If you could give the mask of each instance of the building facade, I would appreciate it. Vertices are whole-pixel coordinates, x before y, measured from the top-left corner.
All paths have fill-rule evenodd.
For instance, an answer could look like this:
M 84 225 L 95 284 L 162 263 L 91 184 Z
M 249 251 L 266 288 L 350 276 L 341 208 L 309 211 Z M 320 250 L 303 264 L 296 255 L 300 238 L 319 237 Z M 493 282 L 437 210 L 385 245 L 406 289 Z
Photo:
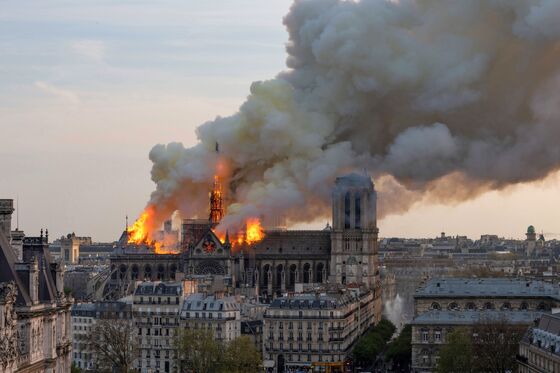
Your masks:
M 520 342 L 518 359 L 519 367 L 519 373 L 553 373 L 560 372 L 560 314 L 543 314 L 537 325 L 528 329 L 528 331 Z
M 70 309 L 73 299 L 65 295 L 63 286 L 64 276 L 64 266 L 52 262 L 48 252 L 48 233 L 44 236 L 42 231 L 39 237 L 22 237 L 21 260 L 19 260 L 17 251 L 11 246 L 11 215 L 14 210 L 12 200 L 2 199 L 0 203 L 0 371 L 7 373 L 16 372 L 35 372 L 64 373 L 70 371 L 71 361 Z
M 181 312 L 181 324 L 182 328 L 191 329 L 203 329 L 211 332 L 216 340 L 222 342 L 228 342 L 233 340 L 241 335 L 241 307 L 240 302 L 235 296 L 224 296 L 223 293 L 218 292 L 212 295 L 208 295 L 200 293 L 191 294 L 184 301 Z
M 136 334 L 137 334 L 140 348 L 135 366 L 141 372 L 173 372 L 175 368 L 174 362 L 176 350 L 174 344 L 174 338 L 180 325 L 181 308 L 186 294 L 187 288 L 183 282 L 143 282 L 138 285 L 134 291 L 132 309 Z
M 412 349 L 411 372 L 416 373 L 430 373 L 436 371 L 437 367 L 439 351 L 448 341 L 448 337 L 456 328 L 460 328 L 468 335 L 473 335 L 473 328 L 484 323 L 493 322 L 505 322 L 519 328 L 519 330 L 523 330 L 540 318 L 541 312 L 521 311 L 480 310 L 476 311 L 445 311 L 433 310 L 416 317 L 412 322 Z
M 560 306 L 560 289 L 553 284 L 537 280 L 527 280 L 520 278 L 434 278 L 429 280 L 417 289 L 414 295 L 414 312 L 415 316 L 434 310 L 468 311 L 485 310 L 509 310 L 550 312 Z
M 95 353 L 90 346 L 88 342 L 88 338 L 92 331 L 92 329 L 99 320 L 130 320 L 132 317 L 132 309 L 131 305 L 124 302 L 116 301 L 106 301 L 102 302 L 73 304 L 71 311 L 71 324 L 73 347 L 72 362 L 79 368 L 85 371 L 96 371 L 95 360 L 96 360 Z
M 307 294 L 296 294 L 277 298 L 271 303 L 264 316 L 263 340 L 263 361 L 269 372 L 284 372 L 289 370 L 310 371 L 316 367 L 325 367 L 335 368 L 342 372 L 344 364 L 348 357 L 355 342 L 367 329 L 375 323 L 377 315 L 375 311 L 375 298 L 373 293 L 370 289 L 357 287 L 353 289 L 340 288 L 323 293 Z

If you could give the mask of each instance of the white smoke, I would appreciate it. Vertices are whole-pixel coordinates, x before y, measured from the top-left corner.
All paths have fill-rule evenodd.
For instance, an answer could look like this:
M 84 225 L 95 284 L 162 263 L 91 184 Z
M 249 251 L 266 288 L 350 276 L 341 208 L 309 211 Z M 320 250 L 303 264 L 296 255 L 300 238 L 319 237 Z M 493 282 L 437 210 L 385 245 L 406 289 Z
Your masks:
M 402 298 L 398 293 L 395 298 L 391 300 L 384 301 L 384 306 L 383 313 L 386 318 L 390 321 L 399 329 L 403 321 L 403 317 L 404 303 Z
M 249 97 L 236 114 L 205 123 L 197 129 L 199 144 L 187 149 L 178 143 L 154 146 L 149 156 L 153 163 L 152 178 L 157 185 L 150 200 L 161 221 L 176 209 L 187 215 L 207 215 L 207 191 L 212 182 L 218 156 L 215 152 L 216 141 L 230 170 L 227 182 L 228 208 L 223 226 L 239 226 L 247 216 L 285 216 L 291 222 L 306 221 L 327 214 L 330 189 L 336 176 L 349 170 L 366 168 L 376 179 L 382 215 L 405 211 L 418 200 L 459 201 L 488 190 L 545 177 L 560 166 L 560 64 L 560 3 L 556 0 L 372 0 L 352 1 L 330 0 L 301 0 L 294 3 L 284 22 L 289 33 L 287 69 L 270 81 L 252 83 Z

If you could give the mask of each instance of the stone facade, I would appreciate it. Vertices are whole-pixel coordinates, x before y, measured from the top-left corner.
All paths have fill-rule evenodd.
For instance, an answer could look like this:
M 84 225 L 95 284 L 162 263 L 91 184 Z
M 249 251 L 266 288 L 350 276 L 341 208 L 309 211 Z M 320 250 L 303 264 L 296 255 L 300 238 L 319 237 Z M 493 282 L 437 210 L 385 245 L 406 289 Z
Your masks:
M 527 280 L 516 278 L 483 278 L 479 279 L 459 278 L 435 278 L 430 280 L 418 289 L 414 295 L 415 317 L 431 310 L 455 310 L 459 311 L 490 310 L 505 310 L 536 311 L 548 312 L 560 306 L 560 289 L 552 284 L 543 281 Z
M 528 311 L 443 311 L 433 310 L 415 318 L 412 322 L 412 349 L 411 372 L 416 373 L 430 373 L 436 371 L 439 351 L 447 342 L 448 335 L 458 328 L 462 330 L 468 335 L 473 335 L 473 329 L 477 324 L 495 321 L 500 322 L 503 320 L 510 324 L 518 326 L 521 330 L 534 323 L 536 319 L 540 318 L 541 313 Z
M 181 309 L 188 287 L 182 282 L 144 282 L 139 284 L 134 292 L 132 305 L 135 328 L 135 332 L 138 336 L 140 347 L 138 358 L 135 362 L 135 367 L 141 372 L 170 372 L 175 371 L 174 361 L 176 351 L 174 345 L 174 339 L 180 326 Z
M 25 237 L 22 241 L 22 259 L 18 260 L 15 250 L 10 246 L 12 200 L 0 200 L 0 350 L 0 371 L 7 373 L 16 372 L 34 372 L 65 373 L 70 371 L 71 359 L 70 310 L 72 298 L 66 296 L 63 289 L 64 267 L 57 263 L 51 263 L 48 251 L 48 237 L 41 232 L 41 237 Z
M 263 351 L 263 359 L 268 372 L 284 372 L 290 369 L 305 372 L 310 371 L 316 367 L 324 369 L 335 367 L 342 369 L 345 361 L 348 357 L 355 342 L 366 330 L 376 322 L 377 316 L 374 293 L 365 287 L 361 289 L 359 287 L 352 289 L 331 290 L 325 293 L 291 295 L 275 299 L 266 312 L 263 333 L 264 346 Z
M 71 311 L 71 324 L 73 347 L 73 354 L 72 358 L 73 362 L 76 366 L 84 371 L 96 371 L 97 368 L 95 364 L 96 359 L 95 354 L 88 341 L 88 338 L 98 320 L 128 320 L 132 319 L 132 309 L 130 304 L 118 301 L 111 301 L 109 302 L 85 303 L 81 303 L 73 305 Z
M 519 367 L 518 373 L 551 373 L 560 372 L 560 314 L 554 314 L 552 315 L 543 315 L 536 326 L 528 329 L 520 343 L 518 359 Z

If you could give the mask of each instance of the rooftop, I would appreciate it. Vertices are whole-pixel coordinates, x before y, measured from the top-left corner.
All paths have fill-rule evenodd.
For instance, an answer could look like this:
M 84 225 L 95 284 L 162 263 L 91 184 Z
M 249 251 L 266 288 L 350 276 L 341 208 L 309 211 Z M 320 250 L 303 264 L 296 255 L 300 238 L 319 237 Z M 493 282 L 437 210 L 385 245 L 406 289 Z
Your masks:
M 446 311 L 432 310 L 416 317 L 411 323 L 413 325 L 472 325 L 480 322 L 493 321 L 500 321 L 505 320 L 509 323 L 518 324 L 531 324 L 543 315 L 541 312 L 527 311 L 497 311 L 492 310 L 472 311 Z
M 552 284 L 543 281 L 527 280 L 515 278 L 433 278 L 417 289 L 414 298 L 421 298 L 444 297 L 518 297 L 550 297 L 560 300 L 560 295 L 559 288 Z
M 182 290 L 183 284 L 180 282 L 169 283 L 157 282 L 143 282 L 138 285 L 135 291 L 134 295 L 182 295 Z
M 235 297 L 231 296 L 217 297 L 214 295 L 206 295 L 202 293 L 194 293 L 185 298 L 182 309 L 184 311 L 234 311 L 239 309 L 238 301 Z

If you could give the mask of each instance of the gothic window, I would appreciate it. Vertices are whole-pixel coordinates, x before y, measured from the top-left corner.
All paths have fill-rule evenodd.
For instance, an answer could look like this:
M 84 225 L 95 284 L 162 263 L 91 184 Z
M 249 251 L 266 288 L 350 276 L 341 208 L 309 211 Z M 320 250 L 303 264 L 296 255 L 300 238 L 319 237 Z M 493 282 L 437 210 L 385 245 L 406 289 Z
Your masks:
M 305 283 L 309 283 L 310 281 L 310 265 L 309 263 L 305 263 L 303 267 L 303 282 Z
M 344 226 L 346 229 L 350 228 L 350 221 L 351 209 L 350 192 L 346 192 L 345 196 L 344 205 Z
M 319 283 L 322 283 L 323 281 L 323 271 L 324 267 L 323 263 L 319 263 L 317 266 L 316 275 L 317 281 L 315 282 Z
M 361 198 L 358 194 L 355 198 L 355 227 L 356 229 L 360 229 L 361 227 Z

